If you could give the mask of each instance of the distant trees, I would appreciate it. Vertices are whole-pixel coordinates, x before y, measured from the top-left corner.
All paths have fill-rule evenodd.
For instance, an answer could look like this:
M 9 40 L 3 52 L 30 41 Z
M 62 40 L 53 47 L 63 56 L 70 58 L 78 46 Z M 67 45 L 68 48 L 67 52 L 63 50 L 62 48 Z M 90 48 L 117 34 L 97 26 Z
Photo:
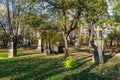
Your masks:
M 119 24 L 120 20 L 120 6 L 119 8 L 120 4 L 120 1 L 118 0 L 112 0 L 111 5 L 112 10 L 111 8 L 113 15 L 113 16 L 115 20 L 115 22 Z
M 119 28 L 120 22 L 120 6 L 119 8 L 120 4 L 120 1 L 118 0 L 108 0 L 110 5 L 111 10 L 110 8 L 111 14 L 110 12 L 111 16 L 110 14 L 110 20 L 111 20 L 109 24 L 110 24 L 115 27 L 113 29 L 111 32 L 108 36 L 108 37 L 110 40 L 110 46 L 114 45 L 113 44 L 113 42 L 117 42 L 117 45 L 119 45 L 120 39 L 120 35 L 119 37 L 120 33 L 120 26 Z
M 13 49 L 8 51 L 10 52 L 8 53 L 12 54 L 8 56 L 12 57 L 16 56 L 17 50 L 18 35 L 18 29 L 20 26 L 20 22 L 18 21 L 19 15 L 21 15 L 20 9 L 17 7 L 17 5 L 19 2 L 19 0 L 4 0 L 0 1 L 0 2 L 3 6 L 4 7 L 4 11 L 5 9 L 6 11 L 3 17 L 2 18 L 1 23 L 5 24 L 3 25 L 2 26 L 4 30 L 5 33 L 5 29 L 6 25 L 8 30 L 10 30 L 6 33 L 10 35 L 8 37 L 7 35 L 7 40 L 9 40 L 10 41 L 9 46 L 10 49 Z
M 118 47 L 120 44 L 120 28 L 114 28 L 108 36 L 108 39 L 110 39 L 110 46 L 114 45 L 113 44 L 113 42 L 117 42 Z
M 16 46 L 18 38 L 18 29 L 19 27 L 23 28 L 23 37 L 30 38 L 32 34 L 29 33 L 33 31 L 33 34 L 37 33 L 37 29 L 39 30 L 40 34 L 38 41 L 40 41 L 39 45 L 40 43 L 41 45 L 41 40 L 45 39 L 44 40 L 43 42 L 48 42 L 52 43 L 59 39 L 59 36 L 57 35 L 60 35 L 60 39 L 62 34 L 62 39 L 64 40 L 65 52 L 66 56 L 69 56 L 70 54 L 68 51 L 68 37 L 72 31 L 73 31 L 83 22 L 86 24 L 88 24 L 89 30 L 89 42 L 90 42 L 94 41 L 93 32 L 93 26 L 97 25 L 101 25 L 100 26 L 104 23 L 103 20 L 108 18 L 107 9 L 107 2 L 104 0 L 85 0 L 87 1 L 81 0 L 6 0 L 2 2 L 4 2 L 6 7 L 6 16 L 8 16 L 2 19 L 6 19 L 7 22 L 9 26 L 10 33 L 14 39 L 13 44 L 14 42 L 14 47 L 15 51 L 17 49 Z M 114 21 L 118 22 L 119 20 L 119 10 L 116 10 L 116 9 L 119 5 L 117 1 L 117 6 L 115 5 L 113 5 L 113 13 L 115 14 Z M 100 54 L 99 53 L 98 57 L 100 57 L 101 51 Z M 115 35 L 118 35 L 118 33 L 115 33 Z M 111 35 L 110 37 L 110 39 L 112 39 Z M 99 47 L 98 45 L 95 47 Z M 112 35 L 113 33 L 110 34 Z M 116 40 L 118 39 L 117 37 Z M 96 55 L 94 55 L 95 56 L 96 58 Z M 40 46 L 39 48 L 41 48 Z M 36 38 L 36 35 L 35 36 Z M 42 38 L 44 39 L 41 39 Z

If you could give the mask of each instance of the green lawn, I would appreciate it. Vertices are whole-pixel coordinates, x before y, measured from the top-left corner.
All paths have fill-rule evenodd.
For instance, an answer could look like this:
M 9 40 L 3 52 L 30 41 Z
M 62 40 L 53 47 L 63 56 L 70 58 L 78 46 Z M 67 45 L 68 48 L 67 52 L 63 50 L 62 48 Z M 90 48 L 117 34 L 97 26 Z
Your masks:
M 111 58 L 104 64 L 97 65 L 93 64 L 91 56 L 91 54 L 80 53 L 73 55 L 72 56 L 73 59 L 76 60 L 77 66 L 73 69 L 65 69 L 63 65 L 66 59 L 63 54 L 52 55 L 50 56 L 46 56 L 42 54 L 35 54 L 34 51 L 29 51 L 31 52 L 25 51 L 19 51 L 17 57 L 8 59 L 7 56 L 7 52 L 2 52 L 1 50 L 0 55 L 0 80 L 120 80 L 120 76 L 118 74 L 117 67 L 117 63 L 119 63 L 120 62 L 120 58 L 119 56 L 115 56 Z

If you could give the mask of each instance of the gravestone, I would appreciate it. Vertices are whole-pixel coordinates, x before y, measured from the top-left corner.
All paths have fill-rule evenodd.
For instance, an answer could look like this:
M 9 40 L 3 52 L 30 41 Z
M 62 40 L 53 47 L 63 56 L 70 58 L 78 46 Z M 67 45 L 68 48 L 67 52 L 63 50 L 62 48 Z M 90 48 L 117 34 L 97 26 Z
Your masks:
M 11 58 L 16 56 L 17 55 L 16 52 L 17 54 L 17 49 L 14 48 L 14 44 L 15 46 L 14 42 L 9 42 L 9 46 L 8 53 L 8 58 Z
M 8 53 L 8 57 L 11 58 L 16 56 L 17 49 L 16 48 L 16 43 L 14 42 L 15 40 L 15 38 L 12 34 L 10 37 L 10 41 L 8 45 L 9 46 Z
M 27 46 L 27 40 L 24 36 L 23 41 L 23 45 L 26 46 Z
M 13 46 L 14 46 L 13 42 L 9 42 L 9 47 L 8 54 L 8 58 L 14 57 L 13 50 Z
M 45 49 L 44 52 L 45 55 L 50 55 L 50 49 Z
M 37 46 L 38 52 L 42 52 L 41 40 L 40 38 L 38 41 L 38 48 Z
M 62 45 L 55 45 L 54 47 L 54 51 L 58 53 L 63 53 L 64 52 L 63 47 Z
M 44 50 L 44 54 L 46 55 L 50 55 L 50 51 L 51 53 L 50 48 L 50 43 L 48 42 L 46 42 L 46 48 Z

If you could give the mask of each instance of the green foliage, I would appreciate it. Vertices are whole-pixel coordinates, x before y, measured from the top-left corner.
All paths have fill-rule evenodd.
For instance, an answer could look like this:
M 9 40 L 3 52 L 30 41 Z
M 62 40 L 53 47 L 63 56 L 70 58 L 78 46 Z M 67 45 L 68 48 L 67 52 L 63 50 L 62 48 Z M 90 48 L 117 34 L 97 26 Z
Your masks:
M 64 64 L 65 68 L 69 69 L 77 67 L 76 66 L 76 61 L 71 57 L 67 57 L 67 58 Z
M 103 17 L 109 15 L 107 14 L 107 10 L 106 7 L 107 9 L 107 4 L 106 0 L 88 0 L 86 1 L 82 1 L 87 4 L 85 4 L 86 6 L 85 11 L 84 15 L 85 13 L 85 17 L 87 22 L 90 23 L 92 22 L 94 24 L 98 22 L 100 20 L 106 17 Z
M 113 18 L 114 17 L 116 22 L 120 22 L 120 6 L 119 8 L 120 4 L 120 1 L 119 0 L 116 0 L 112 1 L 112 6 L 111 4 L 113 14 Z
M 29 27 L 25 27 L 24 31 L 24 35 L 27 39 L 31 40 L 29 39 L 33 38 L 33 34 L 34 30 L 33 29 Z
M 5 34 L 0 34 L 0 39 L 1 41 L 7 39 Z
M 53 30 L 49 30 L 49 31 L 43 33 L 42 38 L 45 42 L 50 42 L 51 44 L 55 44 L 57 42 L 61 41 L 61 35 L 57 32 Z
M 108 39 L 119 40 L 120 40 L 120 29 L 116 27 L 117 28 L 114 28 L 108 36 Z

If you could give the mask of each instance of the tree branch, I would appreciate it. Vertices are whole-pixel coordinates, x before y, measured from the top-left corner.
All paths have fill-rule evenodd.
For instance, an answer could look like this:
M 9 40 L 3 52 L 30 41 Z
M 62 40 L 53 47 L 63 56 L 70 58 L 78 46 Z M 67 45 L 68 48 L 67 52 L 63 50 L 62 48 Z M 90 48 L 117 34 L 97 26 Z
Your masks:
M 3 24 L 2 23 L 1 21 L 0 24 L 4 31 L 7 39 L 9 38 L 5 29 Z
M 66 37 L 68 37 L 71 32 L 75 29 L 77 28 L 77 25 L 78 25 L 78 20 L 79 20 L 79 17 L 81 13 L 80 12 L 78 12 L 78 15 L 74 19 L 78 19 L 76 20 L 75 25 L 74 25 L 74 21 L 71 23 L 70 30 L 69 29 Z M 74 26 L 74 27 L 73 26 Z

